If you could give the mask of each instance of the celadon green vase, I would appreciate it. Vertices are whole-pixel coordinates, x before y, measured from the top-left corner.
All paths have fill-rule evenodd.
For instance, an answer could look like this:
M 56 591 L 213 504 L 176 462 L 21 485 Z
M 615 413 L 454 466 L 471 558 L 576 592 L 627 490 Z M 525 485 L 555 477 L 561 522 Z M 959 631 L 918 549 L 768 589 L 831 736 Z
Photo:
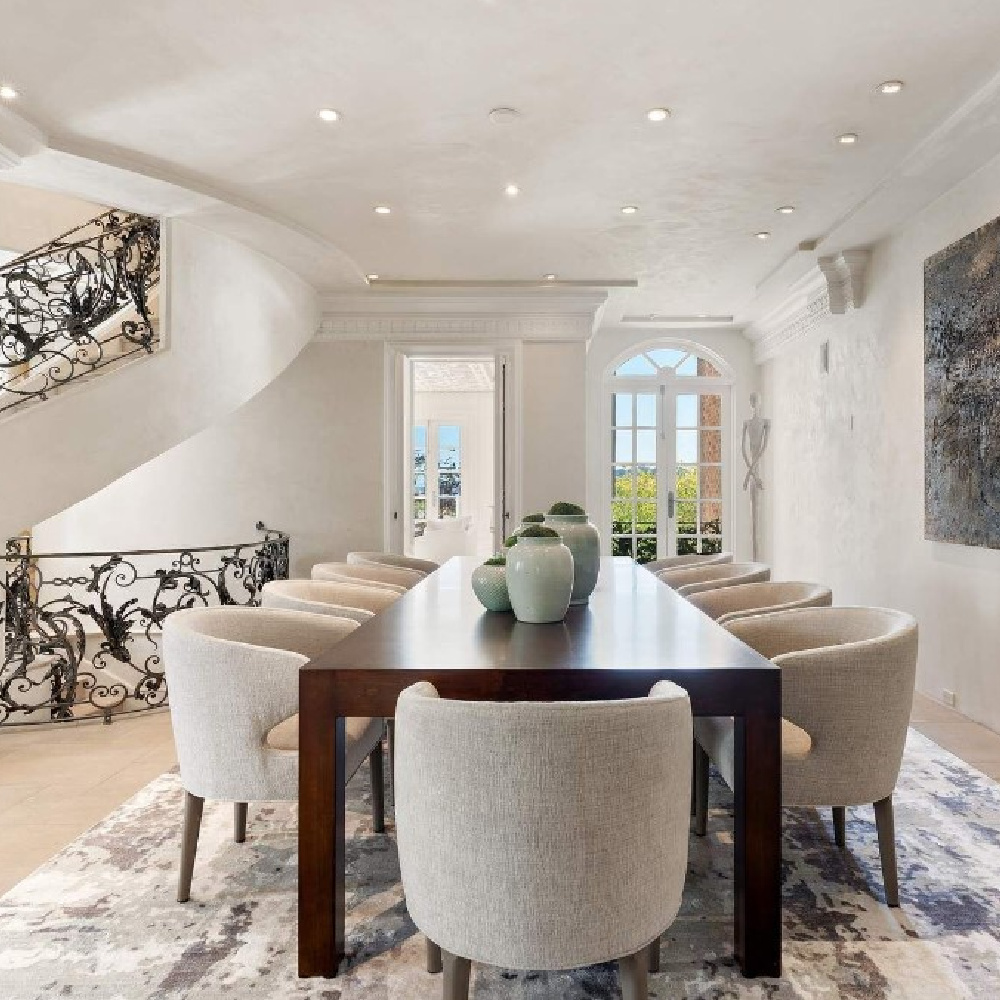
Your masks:
M 497 612 L 504 612 L 512 610 L 506 580 L 506 567 L 502 565 L 490 565 L 484 564 L 477 567 L 472 573 L 471 582 L 474 593 L 480 602 L 488 611 Z
M 571 551 L 574 561 L 574 582 L 571 601 L 571 605 L 580 605 L 588 603 L 590 597 L 596 586 L 600 568 L 600 536 L 598 530 L 589 520 L 587 514 L 547 514 L 545 522 L 545 526 L 557 531 L 565 544 Z
M 559 537 L 520 537 L 516 544 L 508 550 L 506 570 L 507 585 L 512 607 L 518 620 L 527 623 L 548 623 L 561 621 L 565 616 L 572 595 L 574 575 L 572 554 Z

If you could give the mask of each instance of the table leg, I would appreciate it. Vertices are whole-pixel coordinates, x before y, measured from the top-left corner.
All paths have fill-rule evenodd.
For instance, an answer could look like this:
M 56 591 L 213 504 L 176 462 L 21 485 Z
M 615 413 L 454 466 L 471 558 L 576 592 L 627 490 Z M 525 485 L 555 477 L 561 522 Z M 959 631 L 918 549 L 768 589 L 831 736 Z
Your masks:
M 735 877 L 734 924 L 735 952 L 744 975 L 778 977 L 781 973 L 781 792 L 780 691 L 774 712 L 758 713 L 736 718 L 735 747 L 735 830 L 734 859 Z
M 300 675 L 300 771 L 299 784 L 298 969 L 300 977 L 334 977 L 345 951 L 345 737 L 344 719 L 337 716 L 332 700 L 324 689 L 324 677 L 318 672 L 302 671 Z

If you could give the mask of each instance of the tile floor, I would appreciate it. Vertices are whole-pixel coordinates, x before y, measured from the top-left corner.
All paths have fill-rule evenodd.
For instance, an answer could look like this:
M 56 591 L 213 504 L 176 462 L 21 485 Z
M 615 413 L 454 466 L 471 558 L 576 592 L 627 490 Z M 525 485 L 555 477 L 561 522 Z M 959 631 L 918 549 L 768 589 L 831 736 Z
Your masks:
M 117 719 L 110 727 L 87 722 L 41 730 L 16 730 L 0 732 L 0 893 L 4 892 L 153 779 L 177 763 L 168 711 Z M 978 769 L 1000 781 L 1000 735 L 919 694 L 914 699 L 912 723 L 916 729 Z

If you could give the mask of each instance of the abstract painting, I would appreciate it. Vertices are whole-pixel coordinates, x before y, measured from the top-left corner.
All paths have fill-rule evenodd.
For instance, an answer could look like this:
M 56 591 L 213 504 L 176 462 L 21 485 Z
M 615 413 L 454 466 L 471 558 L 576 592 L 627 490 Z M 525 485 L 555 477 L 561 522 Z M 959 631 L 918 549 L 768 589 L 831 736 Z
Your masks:
M 925 260 L 925 534 L 928 539 L 977 546 L 1000 548 L 1000 218 Z

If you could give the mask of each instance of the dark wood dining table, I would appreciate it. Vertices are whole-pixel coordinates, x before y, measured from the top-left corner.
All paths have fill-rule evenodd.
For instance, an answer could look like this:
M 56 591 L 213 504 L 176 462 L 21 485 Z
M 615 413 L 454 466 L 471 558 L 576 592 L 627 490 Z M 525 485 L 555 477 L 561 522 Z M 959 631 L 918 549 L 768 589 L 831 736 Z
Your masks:
M 345 717 L 392 717 L 399 692 L 419 680 L 429 680 L 445 698 L 506 701 L 619 699 L 645 696 L 657 680 L 670 679 L 688 690 L 694 715 L 735 717 L 734 952 L 745 976 L 779 976 L 781 965 L 780 733 L 781 700 L 780 669 L 740 641 L 629 558 L 603 558 L 599 581 L 588 605 L 571 607 L 563 622 L 543 625 L 518 623 L 512 614 L 485 612 L 471 590 L 470 578 L 477 561 L 455 557 L 335 646 L 306 665 L 300 672 L 300 767 L 298 933 L 299 976 L 334 976 L 345 956 Z

